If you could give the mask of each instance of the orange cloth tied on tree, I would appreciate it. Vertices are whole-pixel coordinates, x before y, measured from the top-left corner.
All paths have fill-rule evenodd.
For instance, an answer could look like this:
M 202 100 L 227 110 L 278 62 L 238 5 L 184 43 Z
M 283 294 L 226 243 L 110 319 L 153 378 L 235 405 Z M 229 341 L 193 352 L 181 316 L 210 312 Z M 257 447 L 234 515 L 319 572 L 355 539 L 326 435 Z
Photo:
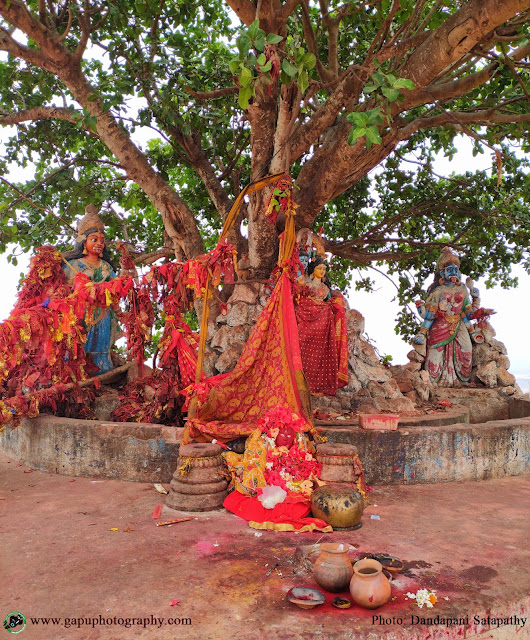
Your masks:
M 285 405 L 301 416 L 307 423 L 307 430 L 311 430 L 311 421 L 304 408 L 298 387 L 304 382 L 290 281 L 285 271 L 281 276 L 268 302 L 251 333 L 235 369 L 213 387 L 206 402 L 200 409 L 196 417 L 189 420 L 190 435 L 197 440 L 209 440 L 215 438 L 224 442 L 253 433 L 259 419 L 272 409 L 280 405 Z

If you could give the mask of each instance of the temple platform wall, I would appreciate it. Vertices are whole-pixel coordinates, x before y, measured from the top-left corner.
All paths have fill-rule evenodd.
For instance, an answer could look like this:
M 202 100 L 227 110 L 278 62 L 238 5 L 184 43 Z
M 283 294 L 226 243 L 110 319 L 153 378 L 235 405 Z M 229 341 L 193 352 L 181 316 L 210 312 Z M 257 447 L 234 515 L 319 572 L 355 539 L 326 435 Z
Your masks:
M 368 484 L 421 484 L 494 478 L 519 475 L 530 471 L 530 401 L 513 401 L 510 408 L 518 417 L 470 425 L 462 416 L 456 424 L 439 424 L 440 420 L 409 420 L 395 431 L 369 431 L 352 424 L 331 423 L 316 426 L 331 441 L 357 445 L 366 472 Z M 18 429 L 7 427 L 0 437 L 0 449 L 14 460 L 21 460 L 33 468 L 66 475 L 118 479 L 130 481 L 169 483 L 175 470 L 179 445 L 184 429 L 152 424 L 89 421 L 41 415 L 37 418 L 24 420 Z

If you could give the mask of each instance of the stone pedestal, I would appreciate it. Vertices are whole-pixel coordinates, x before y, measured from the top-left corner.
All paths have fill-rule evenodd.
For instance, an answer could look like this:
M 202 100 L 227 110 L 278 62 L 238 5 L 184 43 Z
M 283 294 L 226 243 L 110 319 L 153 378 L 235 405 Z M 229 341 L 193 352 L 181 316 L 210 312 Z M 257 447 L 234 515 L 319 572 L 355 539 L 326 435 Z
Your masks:
M 170 485 L 170 491 L 166 499 L 166 504 L 169 508 L 182 511 L 207 511 L 221 508 L 227 493 L 228 482 L 223 473 L 223 467 L 222 448 L 216 444 L 200 444 L 195 443 L 180 446 L 176 470 Z
M 340 444 L 325 443 L 317 445 L 316 459 L 322 464 L 322 470 L 320 475 L 320 479 L 328 483 L 341 483 L 355 485 L 361 471 L 362 470 L 354 468 L 361 463 L 355 464 L 355 459 L 358 453 L 357 449 L 354 445 L 346 444 Z

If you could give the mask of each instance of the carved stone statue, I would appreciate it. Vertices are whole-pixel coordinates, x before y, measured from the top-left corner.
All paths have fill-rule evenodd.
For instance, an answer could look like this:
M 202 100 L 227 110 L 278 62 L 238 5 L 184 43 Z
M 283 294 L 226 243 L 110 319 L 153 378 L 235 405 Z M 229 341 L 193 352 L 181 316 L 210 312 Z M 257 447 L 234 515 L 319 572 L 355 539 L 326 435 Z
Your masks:
M 297 321 L 303 370 L 312 393 L 331 395 L 335 395 L 338 388 L 348 384 L 348 353 L 344 298 L 340 293 L 331 291 L 331 284 L 326 275 L 327 268 L 323 258 L 318 256 L 308 262 L 307 273 L 299 277 L 300 289 L 295 308 Z
M 413 341 L 418 345 L 426 344 L 426 355 L 424 366 L 429 374 L 430 381 L 440 386 L 451 387 L 470 381 L 472 362 L 472 342 L 481 343 L 484 339 L 480 332 L 471 322 L 473 315 L 480 307 L 479 292 L 468 278 L 469 290 L 462 282 L 462 276 L 459 269 L 461 260 L 447 246 L 442 250 L 437 266 L 437 277 L 427 292 L 427 301 L 420 300 L 416 302 L 419 314 L 424 319 L 420 329 Z
M 108 281 L 116 277 L 116 269 L 112 263 L 105 244 L 104 225 L 95 206 L 91 204 L 86 207 L 85 216 L 79 221 L 77 229 L 78 233 L 74 249 L 63 254 L 67 263 L 64 267 L 67 282 L 72 285 L 76 273 L 82 272 L 94 283 Z M 115 314 L 111 308 L 106 309 L 100 308 L 94 312 L 94 318 L 85 318 L 84 322 L 89 328 L 85 345 L 85 350 L 92 355 L 95 364 L 99 369 L 98 374 L 104 373 L 114 368 L 110 355 L 110 349 L 117 336 L 117 322 Z

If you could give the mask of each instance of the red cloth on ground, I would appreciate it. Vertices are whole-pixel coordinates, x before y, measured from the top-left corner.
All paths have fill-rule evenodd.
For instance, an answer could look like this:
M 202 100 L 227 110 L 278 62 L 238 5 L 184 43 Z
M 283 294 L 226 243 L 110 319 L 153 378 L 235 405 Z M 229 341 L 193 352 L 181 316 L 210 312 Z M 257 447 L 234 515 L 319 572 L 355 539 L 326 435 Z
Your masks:
M 271 528 L 281 530 L 283 524 L 295 531 L 311 525 L 313 529 L 330 531 L 331 527 L 321 519 L 305 517 L 311 512 L 310 502 L 305 496 L 289 493 L 283 503 L 278 504 L 272 509 L 266 509 L 256 497 L 246 496 L 237 491 L 233 491 L 225 498 L 223 506 L 236 515 L 252 523 L 274 523 L 280 526 Z

